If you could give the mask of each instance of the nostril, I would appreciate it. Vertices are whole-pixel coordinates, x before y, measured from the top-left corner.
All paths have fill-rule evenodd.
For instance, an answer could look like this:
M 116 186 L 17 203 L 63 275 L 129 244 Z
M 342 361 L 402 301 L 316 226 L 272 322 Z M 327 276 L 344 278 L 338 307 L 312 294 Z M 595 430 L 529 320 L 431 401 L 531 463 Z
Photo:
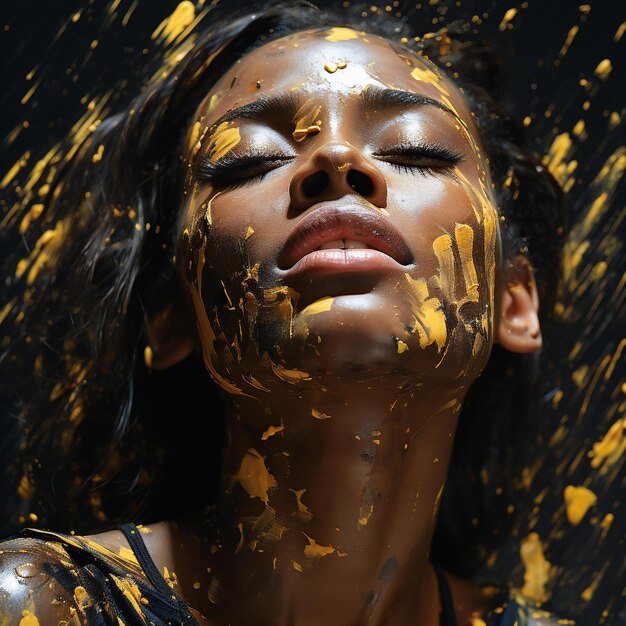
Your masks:
M 323 171 L 320 171 L 307 177 L 302 184 L 302 193 L 308 198 L 313 198 L 321 194 L 326 188 L 329 183 L 329 177 L 327 173 Z
M 348 184 L 361 196 L 366 197 L 371 196 L 375 188 L 370 177 L 357 170 L 352 169 L 348 172 L 347 177 Z

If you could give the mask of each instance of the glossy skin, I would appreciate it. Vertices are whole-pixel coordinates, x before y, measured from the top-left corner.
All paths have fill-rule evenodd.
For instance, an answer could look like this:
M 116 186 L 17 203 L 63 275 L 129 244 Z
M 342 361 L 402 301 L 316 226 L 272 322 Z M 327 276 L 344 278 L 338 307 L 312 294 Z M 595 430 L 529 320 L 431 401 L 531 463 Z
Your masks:
M 154 525 L 147 544 L 158 566 L 177 569 L 181 594 L 207 624 L 363 624 L 394 626 L 438 624 L 437 588 L 428 555 L 460 407 L 468 388 L 486 365 L 494 340 L 517 353 L 540 348 L 536 290 L 528 264 L 505 265 L 500 255 L 498 218 L 487 161 L 472 116 L 460 91 L 431 64 L 380 38 L 345 29 L 301 32 L 257 48 L 229 70 L 211 90 L 190 125 L 187 147 L 186 193 L 180 215 L 176 262 L 189 299 L 186 313 L 194 322 L 197 333 L 178 336 L 174 346 L 158 341 L 167 331 L 168 312 L 147 330 L 155 348 L 154 366 L 167 367 L 197 348 L 228 403 L 222 486 L 212 535 L 197 539 L 195 529 L 168 522 Z M 296 225 L 319 210 L 347 210 L 348 206 L 383 217 L 401 233 L 411 255 L 404 263 L 343 273 L 318 270 L 294 277 L 285 266 L 283 247 Z M 269 97 L 292 94 L 294 111 L 276 110 L 256 120 L 236 118 L 216 125 L 228 111 Z M 459 624 L 483 610 L 488 599 L 473 585 L 451 578 Z M 433 99 L 434 103 L 385 106 L 366 99 L 386 88 Z M 126 543 L 116 530 L 95 538 L 114 549 Z M 241 161 L 252 155 L 257 161 L 244 167 Z

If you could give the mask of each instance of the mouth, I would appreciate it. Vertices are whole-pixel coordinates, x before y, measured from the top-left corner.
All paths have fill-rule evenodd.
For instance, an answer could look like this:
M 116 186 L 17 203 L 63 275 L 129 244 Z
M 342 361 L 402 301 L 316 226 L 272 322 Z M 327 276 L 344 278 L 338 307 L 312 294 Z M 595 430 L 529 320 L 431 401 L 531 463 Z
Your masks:
M 403 237 L 386 217 L 372 209 L 357 205 L 341 206 L 324 206 L 313 210 L 298 223 L 289 236 L 279 256 L 278 267 L 289 275 L 314 272 L 325 273 L 360 271 L 382 271 L 404 269 L 413 261 L 413 256 Z

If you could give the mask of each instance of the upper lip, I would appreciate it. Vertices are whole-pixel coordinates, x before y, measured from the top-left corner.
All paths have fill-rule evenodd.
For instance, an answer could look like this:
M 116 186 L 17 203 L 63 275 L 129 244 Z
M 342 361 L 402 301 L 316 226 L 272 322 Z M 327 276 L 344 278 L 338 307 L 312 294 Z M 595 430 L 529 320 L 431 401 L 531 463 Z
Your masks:
M 323 206 L 313 210 L 298 222 L 285 242 L 278 259 L 278 264 L 281 269 L 285 270 L 290 268 L 303 257 L 326 243 L 339 239 L 349 239 L 359 241 L 387 254 L 401 264 L 406 265 L 412 261 L 413 255 L 401 234 L 383 214 L 374 209 L 352 204 L 341 206 Z

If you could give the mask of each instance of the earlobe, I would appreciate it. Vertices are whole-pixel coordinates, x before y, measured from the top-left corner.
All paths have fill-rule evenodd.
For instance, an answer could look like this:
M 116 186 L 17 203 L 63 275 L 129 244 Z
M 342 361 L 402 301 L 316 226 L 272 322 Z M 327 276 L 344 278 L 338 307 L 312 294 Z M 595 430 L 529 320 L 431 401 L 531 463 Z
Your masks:
M 539 297 L 531 265 L 524 255 L 517 255 L 508 262 L 507 269 L 503 278 L 504 282 L 499 294 L 498 312 L 495 328 L 495 341 L 509 351 L 519 353 L 528 353 L 540 349 L 542 345 L 542 337 L 538 315 L 539 305 Z
M 147 345 L 144 353 L 146 364 L 149 368 L 160 370 L 167 369 L 180 362 L 193 352 L 195 345 L 193 337 L 188 330 L 188 326 L 179 305 L 170 302 L 147 320 L 146 327 Z

